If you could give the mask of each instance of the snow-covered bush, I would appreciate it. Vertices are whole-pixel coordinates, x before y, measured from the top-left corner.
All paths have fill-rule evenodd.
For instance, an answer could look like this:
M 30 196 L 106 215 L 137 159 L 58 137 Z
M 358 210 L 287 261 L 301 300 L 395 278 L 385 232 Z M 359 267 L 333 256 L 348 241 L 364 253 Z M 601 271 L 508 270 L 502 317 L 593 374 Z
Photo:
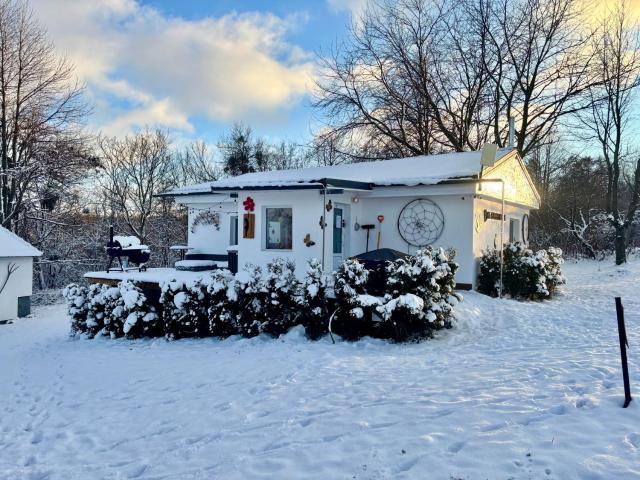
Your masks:
M 315 258 L 308 261 L 308 266 L 300 295 L 297 299 L 299 304 L 298 308 L 300 315 L 300 323 L 304 325 L 306 334 L 309 338 L 314 340 L 319 338 L 328 333 L 328 320 L 329 314 L 327 306 L 327 299 L 326 292 L 328 280 L 323 270 L 321 262 Z
M 143 291 L 131 281 L 124 281 L 119 283 L 120 296 L 122 308 L 122 316 L 124 320 L 122 327 L 123 334 L 128 338 L 155 337 L 163 335 L 163 330 L 161 322 L 155 306 L 151 305 Z
M 252 265 L 246 265 L 243 270 L 235 274 L 233 281 L 230 283 L 227 294 L 227 311 L 223 314 L 234 320 L 238 333 L 246 337 L 252 337 L 258 335 L 262 332 L 262 325 L 264 321 L 264 306 L 267 293 L 262 278 L 262 271 L 260 267 Z
M 101 333 L 112 338 L 122 337 L 124 334 L 123 329 L 125 317 L 124 303 L 118 285 L 112 287 L 108 287 L 101 292 L 98 296 L 94 298 L 96 306 L 102 306 L 104 313 L 104 326 Z
M 95 295 L 92 299 L 92 303 L 96 311 L 96 315 L 102 318 L 104 324 L 101 333 L 112 338 L 118 338 L 124 336 L 129 338 L 152 337 L 162 335 L 162 329 L 156 309 L 148 300 L 142 290 L 131 281 L 126 280 L 113 287 L 108 287 L 95 290 Z
M 551 298 L 557 286 L 566 282 L 560 268 L 563 262 L 562 250 L 552 247 L 535 252 L 518 242 L 505 245 L 503 252 L 503 278 L 502 283 L 503 293 L 515 298 L 538 299 Z M 500 285 L 500 251 L 492 250 L 483 255 L 481 262 L 478 283 L 479 291 L 494 296 L 498 294 Z
M 87 309 L 87 319 L 86 323 L 87 329 L 87 333 L 91 339 L 104 328 L 105 310 L 104 293 L 110 287 L 100 284 L 91 284 L 88 289 L 87 298 L 88 298 Z
M 368 270 L 359 262 L 355 259 L 346 259 L 339 267 L 335 273 L 334 288 L 337 309 L 332 314 L 330 320 L 330 331 L 335 332 L 347 340 L 355 340 L 372 333 L 372 322 L 371 315 L 377 303 L 374 297 L 367 295 L 365 290 L 368 278 Z
M 231 303 L 237 299 L 234 288 L 231 300 L 229 297 L 230 288 L 234 280 L 234 276 L 228 269 L 218 269 L 213 271 L 209 277 L 205 280 L 209 306 L 208 310 L 209 328 L 210 334 L 216 337 L 224 338 L 238 333 L 236 322 L 236 310 Z
M 264 302 L 263 320 L 260 331 L 275 337 L 285 333 L 297 323 L 299 319 L 298 299 L 300 283 L 295 276 L 295 265 L 294 261 L 276 258 L 267 264 L 267 270 L 263 287 L 265 291 Z
M 554 295 L 557 286 L 566 283 L 566 279 L 561 270 L 561 266 L 564 262 L 562 249 L 555 247 L 549 247 L 546 251 L 547 255 L 546 272 L 546 282 L 549 295 Z
M 189 282 L 184 282 L 173 279 L 162 284 L 161 290 L 160 301 L 162 308 L 162 318 L 165 336 L 171 340 L 188 337 L 203 337 L 209 335 L 209 323 L 207 295 L 207 285 L 198 280 Z
M 434 250 L 430 247 L 418 251 L 415 255 L 387 263 L 387 285 L 388 291 L 385 295 L 383 304 L 376 308 L 382 320 L 378 322 L 376 335 L 398 341 L 417 340 L 429 337 L 437 330 L 451 327 L 453 308 L 462 298 L 455 290 L 455 276 L 458 266 L 453 260 L 455 252 L 446 252 L 442 249 Z
M 87 323 L 88 301 L 89 303 L 88 292 L 88 288 L 73 283 L 66 286 L 63 290 L 63 295 L 67 308 L 67 313 L 71 323 L 71 335 L 74 335 L 88 332 Z

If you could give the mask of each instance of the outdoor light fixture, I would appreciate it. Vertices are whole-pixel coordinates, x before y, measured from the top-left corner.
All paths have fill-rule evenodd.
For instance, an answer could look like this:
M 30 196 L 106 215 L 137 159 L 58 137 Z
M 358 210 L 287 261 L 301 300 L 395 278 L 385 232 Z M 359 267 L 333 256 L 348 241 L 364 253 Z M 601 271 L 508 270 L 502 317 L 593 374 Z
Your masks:
M 359 204 L 359 197 L 355 196 L 353 197 L 352 198 L 352 202 L 357 204 L 358 202 Z

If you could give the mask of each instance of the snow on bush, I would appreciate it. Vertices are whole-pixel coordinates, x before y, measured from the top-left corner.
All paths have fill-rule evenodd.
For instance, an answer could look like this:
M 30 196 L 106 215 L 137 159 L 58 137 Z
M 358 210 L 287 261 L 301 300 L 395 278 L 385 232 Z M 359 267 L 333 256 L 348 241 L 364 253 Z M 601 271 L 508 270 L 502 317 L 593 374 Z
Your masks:
M 236 301 L 235 288 L 232 295 L 233 300 L 229 299 L 229 290 L 234 280 L 234 276 L 228 269 L 218 269 L 213 271 L 209 277 L 205 280 L 209 306 L 208 310 L 209 328 L 209 333 L 215 337 L 224 338 L 238 333 L 235 309 L 231 303 Z
M 91 338 L 100 333 L 114 338 L 124 336 L 133 338 L 157 336 L 161 331 L 155 307 L 150 304 L 141 289 L 129 281 L 124 281 L 113 287 L 99 284 L 92 284 L 87 287 L 70 284 L 62 291 L 67 303 L 71 326 L 71 335 L 85 334 Z
M 120 296 L 124 321 L 122 327 L 123 334 L 129 338 L 154 337 L 162 335 L 163 331 L 162 325 L 158 314 L 154 306 L 150 304 L 146 296 L 140 288 L 130 281 L 124 281 L 119 283 Z
M 62 291 L 67 307 L 67 313 L 71 323 L 71 336 L 88 332 L 87 321 L 88 304 L 89 300 L 88 295 L 88 288 L 73 283 L 66 286 Z
M 118 338 L 124 336 L 131 338 L 158 336 L 162 331 L 159 324 L 159 319 L 154 307 L 149 304 L 146 297 L 140 288 L 130 281 L 122 281 L 116 286 L 100 290 L 94 298 L 96 306 L 103 308 L 104 326 L 101 333 L 112 338 Z
M 166 338 L 171 340 L 188 337 L 203 337 L 209 335 L 209 324 L 207 296 L 207 286 L 199 280 L 186 282 L 173 279 L 161 284 L 160 304 L 162 308 L 162 319 Z
M 296 324 L 299 319 L 299 304 L 297 300 L 300 284 L 295 275 L 295 265 L 293 261 L 280 258 L 276 258 L 267 264 L 267 271 L 264 281 L 263 288 L 265 292 L 263 309 L 264 320 L 261 326 L 261 331 L 275 337 L 285 333 Z
M 564 261 L 562 257 L 562 249 L 552 247 L 535 252 L 518 242 L 506 244 L 503 251 L 503 292 L 515 298 L 536 299 L 547 299 L 553 295 L 558 285 L 565 283 L 565 279 L 561 271 L 561 266 Z M 498 295 L 500 284 L 500 250 L 491 250 L 484 253 L 480 265 L 480 271 L 478 281 L 478 291 L 494 296 Z
M 451 327 L 453 308 L 462 298 L 455 290 L 455 276 L 458 266 L 453 260 L 455 252 L 445 252 L 442 248 L 434 251 L 431 247 L 417 251 L 415 255 L 387 263 L 387 285 L 388 291 L 385 295 L 383 304 L 376 308 L 382 319 L 378 322 L 376 335 L 385 338 L 389 338 L 399 342 L 428 338 L 437 330 Z
M 320 261 L 314 258 L 308 261 L 308 265 L 304 281 L 301 286 L 301 290 L 300 294 L 297 298 L 299 304 L 297 308 L 300 314 L 300 322 L 305 328 L 305 332 L 308 338 L 315 340 L 328 333 L 328 321 L 329 315 L 327 305 L 327 299 L 326 292 L 328 283 L 328 279 L 324 272 Z
M 103 330 L 105 317 L 105 305 L 103 293 L 107 291 L 108 287 L 106 285 L 98 284 L 91 284 L 88 289 L 87 318 L 87 333 L 90 338 L 92 338 Z
M 231 282 L 227 291 L 227 296 L 228 300 L 225 315 L 228 315 L 235 323 L 238 333 L 246 337 L 251 337 L 259 335 L 262 331 L 262 326 L 264 318 L 264 306 L 267 292 L 262 279 L 262 271 L 260 267 L 248 264 L 243 270 L 235 274 L 233 281 Z
M 165 335 L 167 339 L 212 336 L 223 338 L 236 334 L 251 337 L 264 333 L 273 336 L 284 334 L 297 324 L 303 324 L 308 338 L 318 339 L 330 330 L 349 340 L 356 340 L 366 335 L 370 335 L 402 341 L 427 337 L 433 331 L 450 325 L 452 306 L 461 298 L 452 291 L 455 285 L 453 278 L 458 265 L 442 250 L 424 249 L 415 256 L 388 265 L 388 290 L 384 298 L 372 296 L 366 292 L 368 270 L 355 259 L 347 259 L 334 274 L 334 300 L 327 295 L 330 283 L 318 260 L 310 260 L 303 283 L 296 278 L 294 263 L 278 258 L 268 264 L 266 275 L 258 266 L 248 265 L 234 275 L 224 269 L 218 269 L 198 280 L 186 282 L 173 279 L 162 284 L 159 302 L 153 305 L 138 286 L 126 280 L 113 287 L 93 283 L 89 288 L 71 284 L 64 291 L 73 333 L 85 333 L 91 337 L 99 333 L 115 338 L 124 336 L 131 338 Z M 555 277 L 562 278 L 558 270 L 562 258 L 552 251 L 546 260 L 547 264 L 557 266 Z
M 335 332 L 347 340 L 355 340 L 372 333 L 372 313 L 376 304 L 371 302 L 372 297 L 366 294 L 366 286 L 368 278 L 368 270 L 359 262 L 355 259 L 346 259 L 335 272 L 334 289 L 337 307 L 331 316 L 329 325 L 330 331 Z

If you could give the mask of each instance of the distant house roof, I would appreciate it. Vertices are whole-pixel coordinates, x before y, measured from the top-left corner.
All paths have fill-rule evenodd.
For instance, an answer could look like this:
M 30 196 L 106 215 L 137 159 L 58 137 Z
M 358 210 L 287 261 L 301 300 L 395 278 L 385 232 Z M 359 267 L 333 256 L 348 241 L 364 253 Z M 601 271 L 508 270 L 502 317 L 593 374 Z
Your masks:
M 192 195 L 234 190 L 266 190 L 308 188 L 318 188 L 323 185 L 340 188 L 369 189 L 376 186 L 399 186 L 433 185 L 449 180 L 478 178 L 481 167 L 481 151 L 472 151 L 413 157 L 308 168 L 249 173 L 216 181 L 179 188 L 163 194 L 169 196 Z M 499 150 L 496 156 L 496 162 L 511 152 L 511 150 Z
M 43 254 L 30 244 L 15 234 L 0 226 L 0 258 L 13 257 L 31 257 L 40 256 Z

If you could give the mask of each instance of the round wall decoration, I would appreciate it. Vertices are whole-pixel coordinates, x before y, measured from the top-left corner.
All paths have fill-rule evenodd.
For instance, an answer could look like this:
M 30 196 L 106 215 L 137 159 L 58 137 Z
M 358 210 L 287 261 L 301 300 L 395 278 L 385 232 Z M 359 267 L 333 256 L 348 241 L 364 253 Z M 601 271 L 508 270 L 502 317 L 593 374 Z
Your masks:
M 405 205 L 401 211 L 398 218 L 398 229 L 401 236 L 408 244 L 419 247 L 423 247 L 432 244 L 441 236 L 444 226 L 444 216 L 440 207 L 431 200 L 422 198 L 414 200 Z
M 529 216 L 528 214 L 524 214 L 522 218 L 522 239 L 523 243 L 528 243 L 529 239 Z

